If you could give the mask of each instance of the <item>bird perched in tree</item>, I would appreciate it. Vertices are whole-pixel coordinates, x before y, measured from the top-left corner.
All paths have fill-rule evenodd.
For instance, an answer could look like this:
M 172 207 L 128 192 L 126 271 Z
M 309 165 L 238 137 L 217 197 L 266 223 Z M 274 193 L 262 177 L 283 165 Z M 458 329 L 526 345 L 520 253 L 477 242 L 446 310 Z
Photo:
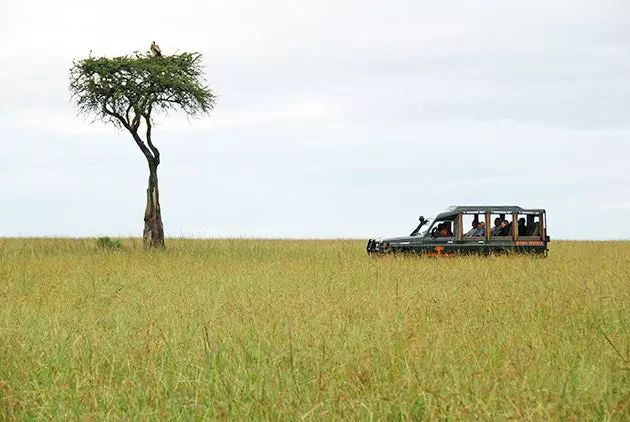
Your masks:
M 160 47 L 153 41 L 150 47 L 150 49 L 154 56 L 160 56 L 162 55 Z

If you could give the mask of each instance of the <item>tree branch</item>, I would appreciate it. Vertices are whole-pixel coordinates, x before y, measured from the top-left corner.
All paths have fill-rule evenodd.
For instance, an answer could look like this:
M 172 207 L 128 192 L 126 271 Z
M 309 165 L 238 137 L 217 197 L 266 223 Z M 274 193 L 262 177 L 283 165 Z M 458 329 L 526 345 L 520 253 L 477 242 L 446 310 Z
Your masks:
M 156 160 L 156 159 L 152 154 L 138 134 L 137 131 L 130 131 L 136 143 L 141 150 L 145 156 L 149 164 L 155 164 Z
M 103 105 L 103 112 L 108 115 L 115 118 L 121 125 L 127 129 L 129 129 L 129 124 L 127 120 L 124 117 L 117 113 L 107 108 L 107 103 L 106 101 Z
M 126 118 L 128 122 L 131 122 L 131 119 L 129 114 L 132 108 L 132 104 L 131 101 L 130 101 L 126 111 Z
M 141 119 L 140 112 L 139 114 L 138 110 L 134 109 L 134 117 L 131 125 L 134 130 L 137 131 L 140 125 Z
M 149 106 L 147 113 L 143 115 L 147 127 L 146 132 L 146 137 L 147 143 L 152 152 L 155 159 L 156 166 L 160 164 L 160 155 L 159 151 L 152 142 L 152 127 L 150 114 L 153 106 Z
M 116 119 L 131 133 L 134 140 L 138 146 L 149 162 L 155 162 L 155 158 L 145 144 L 138 134 L 136 129 L 128 124 L 124 117 L 119 114 L 108 109 L 106 105 L 103 105 L 103 111 L 107 114 Z

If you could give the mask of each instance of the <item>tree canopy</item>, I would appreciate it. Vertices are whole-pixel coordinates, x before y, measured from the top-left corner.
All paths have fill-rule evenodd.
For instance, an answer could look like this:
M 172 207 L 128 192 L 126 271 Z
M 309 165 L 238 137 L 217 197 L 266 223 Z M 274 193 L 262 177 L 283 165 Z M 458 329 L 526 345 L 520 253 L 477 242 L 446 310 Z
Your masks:
M 103 57 L 91 57 L 75 62 L 70 72 L 70 90 L 80 112 L 86 115 L 111 122 L 117 126 L 137 130 L 143 118 L 148 119 L 153 111 L 166 112 L 180 110 L 192 117 L 207 113 L 213 109 L 216 98 L 203 79 L 201 60 L 201 53 L 183 53 L 178 55 L 162 56 L 124 56 L 111 58 Z

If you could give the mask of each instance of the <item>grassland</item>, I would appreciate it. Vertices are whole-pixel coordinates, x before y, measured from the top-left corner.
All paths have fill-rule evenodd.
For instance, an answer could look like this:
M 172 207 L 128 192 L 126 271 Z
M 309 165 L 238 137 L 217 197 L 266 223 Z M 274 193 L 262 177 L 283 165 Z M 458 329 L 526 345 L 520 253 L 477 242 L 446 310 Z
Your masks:
M 162 420 L 215 419 L 290 420 L 367 419 L 596 420 L 630 420 L 630 242 L 552 242 L 549 258 L 514 257 L 427 259 L 391 257 L 370 260 L 358 241 L 170 240 L 166 252 L 144 253 L 138 240 L 124 238 L 122 251 L 96 250 L 94 240 L 0 239 L 0 419 L 158 419 Z

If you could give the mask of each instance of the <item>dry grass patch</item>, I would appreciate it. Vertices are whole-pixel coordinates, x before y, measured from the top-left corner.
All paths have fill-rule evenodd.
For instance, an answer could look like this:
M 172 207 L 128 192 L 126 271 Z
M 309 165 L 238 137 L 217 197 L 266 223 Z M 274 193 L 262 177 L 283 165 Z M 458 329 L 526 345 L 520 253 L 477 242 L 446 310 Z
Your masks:
M 549 259 L 522 257 L 427 259 L 391 257 L 375 260 L 366 256 L 361 241 L 170 240 L 165 252 L 145 253 L 138 239 L 123 239 L 121 250 L 96 249 L 94 240 L 26 239 L 0 239 L 0 414 L 4 419 L 93 417 L 103 419 L 147 417 L 153 419 L 227 418 L 236 419 L 509 419 L 599 419 L 621 420 L 630 418 L 630 242 L 552 242 Z

